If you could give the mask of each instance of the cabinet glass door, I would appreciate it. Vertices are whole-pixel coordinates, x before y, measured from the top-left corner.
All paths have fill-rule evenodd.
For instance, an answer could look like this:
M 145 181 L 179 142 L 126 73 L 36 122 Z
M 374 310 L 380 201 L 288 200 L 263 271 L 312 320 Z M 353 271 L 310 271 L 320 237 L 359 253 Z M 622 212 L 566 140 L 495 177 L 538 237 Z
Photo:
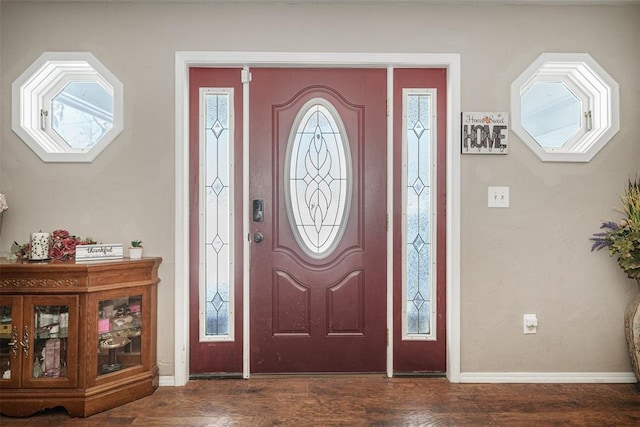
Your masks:
M 19 384 L 21 362 L 24 356 L 23 351 L 23 347 L 20 342 L 21 336 L 20 332 L 21 328 L 21 307 L 22 305 L 20 297 L 2 297 L 0 300 L 0 383 L 1 387 L 17 387 Z
M 141 351 L 142 323 L 142 295 L 121 298 L 102 300 L 98 303 L 98 353 L 97 374 L 102 375 L 115 372 L 132 367 L 142 365 Z
M 67 356 L 69 306 L 63 305 L 51 305 L 41 306 L 37 305 L 34 310 L 34 335 L 33 340 L 34 362 L 32 368 L 32 378 L 67 378 Z
M 23 367 L 23 380 L 34 387 L 50 387 L 52 382 L 59 384 L 56 386 L 74 386 L 76 381 L 77 361 L 77 340 L 78 296 L 35 296 L 33 297 L 25 297 L 25 303 L 29 310 L 25 318 L 22 334 L 22 341 L 30 344 L 26 350 L 29 355 L 27 359 L 29 364 Z

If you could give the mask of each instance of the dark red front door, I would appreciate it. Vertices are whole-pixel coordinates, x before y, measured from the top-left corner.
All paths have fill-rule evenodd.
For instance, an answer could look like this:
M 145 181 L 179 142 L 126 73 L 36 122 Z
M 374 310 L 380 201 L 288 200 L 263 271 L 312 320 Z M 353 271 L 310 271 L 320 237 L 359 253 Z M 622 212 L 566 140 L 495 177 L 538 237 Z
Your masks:
M 252 69 L 252 81 L 250 85 L 250 197 L 253 207 L 263 207 L 262 221 L 251 221 L 250 320 L 250 347 L 251 373 L 303 372 L 384 372 L 386 360 L 386 72 L 382 69 Z

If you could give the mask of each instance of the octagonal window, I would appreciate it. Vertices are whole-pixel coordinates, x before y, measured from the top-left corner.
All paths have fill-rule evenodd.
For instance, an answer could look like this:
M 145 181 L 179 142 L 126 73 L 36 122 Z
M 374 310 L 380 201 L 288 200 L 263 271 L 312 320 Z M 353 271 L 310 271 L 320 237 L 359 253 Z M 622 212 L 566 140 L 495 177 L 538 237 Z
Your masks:
M 619 99 L 617 83 L 587 54 L 543 54 L 515 80 L 511 87 L 512 126 L 514 131 L 533 152 L 543 161 L 559 161 L 588 162 L 619 131 Z
M 552 149 L 565 146 L 580 130 L 582 113 L 582 101 L 562 82 L 551 82 L 537 81 L 521 96 L 521 118 L 522 126 L 543 149 Z
M 28 68 L 13 84 L 13 111 L 12 128 L 34 152 L 45 162 L 91 162 L 122 130 L 122 85 L 91 53 L 45 53 Z
M 113 126 L 113 91 L 102 86 L 99 82 L 93 81 L 89 82 L 71 82 L 51 100 L 51 126 L 61 139 L 71 148 L 80 150 L 92 148 Z

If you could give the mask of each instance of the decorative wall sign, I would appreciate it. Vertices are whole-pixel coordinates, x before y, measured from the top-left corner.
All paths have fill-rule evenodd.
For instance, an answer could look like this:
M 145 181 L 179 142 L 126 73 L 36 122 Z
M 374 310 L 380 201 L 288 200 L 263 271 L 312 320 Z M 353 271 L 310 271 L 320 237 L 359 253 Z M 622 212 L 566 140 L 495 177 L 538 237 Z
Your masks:
M 117 259 L 123 259 L 123 244 L 96 244 L 94 245 L 77 245 L 75 257 L 77 261 L 98 260 Z
M 461 128 L 462 154 L 507 154 L 508 150 L 508 113 L 504 112 L 462 112 Z

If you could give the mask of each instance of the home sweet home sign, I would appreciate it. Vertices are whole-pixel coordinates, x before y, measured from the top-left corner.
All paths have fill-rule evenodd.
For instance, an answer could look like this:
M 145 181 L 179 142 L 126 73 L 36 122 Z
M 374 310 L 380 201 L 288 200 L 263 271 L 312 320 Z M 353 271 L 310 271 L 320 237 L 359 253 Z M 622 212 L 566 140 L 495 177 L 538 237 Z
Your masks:
M 461 137 L 463 154 L 507 154 L 508 150 L 508 113 L 504 112 L 463 112 L 461 121 L 462 129 L 462 133 Z

